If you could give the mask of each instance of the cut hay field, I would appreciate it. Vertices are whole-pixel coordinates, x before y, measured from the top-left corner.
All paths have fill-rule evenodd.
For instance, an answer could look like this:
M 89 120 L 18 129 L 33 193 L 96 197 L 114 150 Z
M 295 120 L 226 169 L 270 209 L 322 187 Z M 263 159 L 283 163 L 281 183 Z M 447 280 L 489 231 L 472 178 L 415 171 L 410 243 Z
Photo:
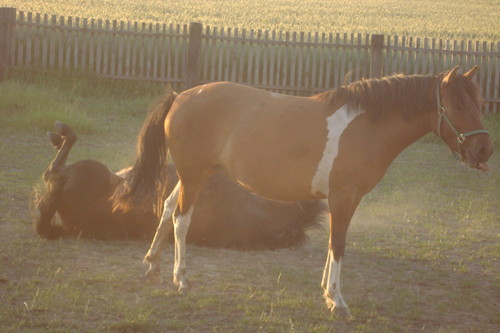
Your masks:
M 470 170 L 455 162 L 446 147 L 436 139 L 427 138 L 415 144 L 397 159 L 379 186 L 363 200 L 352 222 L 342 274 L 343 293 L 354 317 L 346 320 L 332 316 L 327 310 L 321 297 L 320 281 L 328 242 L 326 224 L 309 232 L 309 240 L 301 247 L 283 250 L 245 252 L 188 247 L 188 270 L 194 287 L 186 294 L 178 294 L 171 282 L 172 247 L 162 263 L 164 283 L 160 285 L 147 284 L 142 277 L 146 268 L 141 262 L 149 244 L 142 242 L 107 242 L 74 238 L 51 241 L 40 239 L 32 229 L 29 202 L 31 188 L 38 182 L 54 153 L 45 135 L 57 118 L 73 126 L 80 137 L 70 158 L 71 162 L 86 158 L 98 159 L 115 170 L 127 165 L 133 160 L 135 137 L 146 113 L 147 105 L 163 88 L 155 84 L 118 82 L 73 76 L 52 76 L 15 73 L 9 81 L 0 84 L 0 332 L 398 332 L 498 332 L 500 328 L 498 313 L 500 302 L 499 276 L 500 154 L 494 154 L 490 161 L 492 172 L 484 173 Z M 500 143 L 500 115 L 490 115 L 485 119 L 498 147 Z
M 110 0 L 0 0 L 0 6 L 12 6 L 24 11 L 30 11 L 44 14 L 131 21 L 179 23 L 200 22 L 206 25 L 235 28 L 314 32 L 364 33 L 436 38 L 496 41 L 500 41 L 500 2 L 493 0 L 472 1 L 468 0 L 414 0 L 410 1 L 392 0 L 267 0 L 257 0 L 250 2 L 243 0 L 197 0 L 169 1 L 123 0 L 118 2 Z

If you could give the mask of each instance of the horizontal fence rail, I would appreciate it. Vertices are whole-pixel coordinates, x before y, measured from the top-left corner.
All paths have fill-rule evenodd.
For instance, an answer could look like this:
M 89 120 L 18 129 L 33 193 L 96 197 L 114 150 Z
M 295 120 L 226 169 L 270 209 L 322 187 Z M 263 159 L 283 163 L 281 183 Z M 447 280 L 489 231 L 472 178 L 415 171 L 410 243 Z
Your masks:
M 178 91 L 198 84 L 223 80 L 241 83 L 278 92 L 299 95 L 308 95 L 334 88 L 346 83 L 369 77 L 378 77 L 395 73 L 412 74 L 425 74 L 438 73 L 458 65 L 466 69 L 479 64 L 479 70 L 476 78 L 485 101 L 484 112 L 497 112 L 500 102 L 500 42 L 459 41 L 430 38 L 420 38 L 347 33 L 311 33 L 211 27 L 195 23 L 189 25 L 159 24 L 116 21 L 43 15 L 18 11 L 12 8 L 0 8 L 0 54 L 7 52 L 8 56 L 0 57 L 0 76 L 4 67 L 33 68 L 48 70 L 74 70 L 94 73 L 107 78 L 158 81 L 170 84 Z

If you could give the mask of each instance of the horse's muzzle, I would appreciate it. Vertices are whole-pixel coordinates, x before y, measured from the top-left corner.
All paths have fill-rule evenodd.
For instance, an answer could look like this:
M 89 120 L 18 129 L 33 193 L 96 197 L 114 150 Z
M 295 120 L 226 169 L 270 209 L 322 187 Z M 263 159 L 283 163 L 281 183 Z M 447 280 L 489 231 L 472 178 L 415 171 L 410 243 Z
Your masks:
M 494 145 L 489 135 L 485 134 L 479 134 L 470 138 L 463 144 L 462 155 L 465 164 L 472 168 L 478 169 L 484 171 L 489 171 L 489 166 L 487 163 L 494 150 Z

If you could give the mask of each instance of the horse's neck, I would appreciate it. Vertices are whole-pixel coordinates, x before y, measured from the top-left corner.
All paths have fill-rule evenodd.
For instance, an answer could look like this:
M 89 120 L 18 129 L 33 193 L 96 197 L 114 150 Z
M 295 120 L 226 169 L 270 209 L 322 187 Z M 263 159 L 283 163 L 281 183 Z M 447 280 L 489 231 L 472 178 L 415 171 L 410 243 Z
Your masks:
M 403 119 L 403 117 L 399 115 L 394 115 L 384 124 L 379 136 L 380 144 L 391 153 L 387 155 L 389 159 L 389 163 L 395 158 L 404 150 L 413 143 L 431 131 L 431 125 L 428 112 L 425 112 L 414 116 L 410 119 Z M 378 126 L 375 123 L 374 126 Z

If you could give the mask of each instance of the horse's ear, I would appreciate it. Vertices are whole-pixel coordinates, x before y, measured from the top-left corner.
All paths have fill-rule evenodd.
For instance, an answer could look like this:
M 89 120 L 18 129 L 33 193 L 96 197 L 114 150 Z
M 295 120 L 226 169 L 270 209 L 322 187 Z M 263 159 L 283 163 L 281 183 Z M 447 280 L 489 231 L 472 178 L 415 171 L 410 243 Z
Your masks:
M 478 68 L 477 64 L 476 66 L 475 66 L 467 72 L 464 74 L 462 75 L 465 77 L 469 79 L 469 80 L 473 80 L 472 79 L 476 73 Z
M 460 66 L 456 66 L 444 77 L 443 82 L 446 83 L 452 82 L 456 77 Z

